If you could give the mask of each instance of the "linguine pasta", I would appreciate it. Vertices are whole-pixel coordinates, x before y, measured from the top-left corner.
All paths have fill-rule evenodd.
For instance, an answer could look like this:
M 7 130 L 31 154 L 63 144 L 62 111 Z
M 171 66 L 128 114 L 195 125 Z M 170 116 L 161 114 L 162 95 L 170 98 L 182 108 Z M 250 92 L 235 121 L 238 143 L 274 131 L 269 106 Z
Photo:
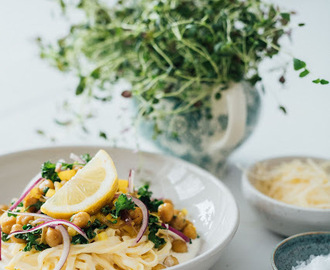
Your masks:
M 42 167 L 42 177 L 33 182 L 23 193 L 20 198 L 13 201 L 11 207 L 0 206 L 1 246 L 0 267 L 7 270 L 131 270 L 158 270 L 173 266 L 196 256 L 199 248 L 196 229 L 192 222 L 187 219 L 187 210 L 176 210 L 172 201 L 168 199 L 160 200 L 154 198 L 147 184 L 136 190 L 133 185 L 133 172 L 129 172 L 129 180 L 118 180 L 116 170 L 111 159 L 106 152 L 100 150 L 93 159 L 89 158 L 83 163 L 82 155 L 78 161 L 69 164 L 61 161 L 56 163 L 45 162 Z M 106 191 L 103 186 L 109 186 Z

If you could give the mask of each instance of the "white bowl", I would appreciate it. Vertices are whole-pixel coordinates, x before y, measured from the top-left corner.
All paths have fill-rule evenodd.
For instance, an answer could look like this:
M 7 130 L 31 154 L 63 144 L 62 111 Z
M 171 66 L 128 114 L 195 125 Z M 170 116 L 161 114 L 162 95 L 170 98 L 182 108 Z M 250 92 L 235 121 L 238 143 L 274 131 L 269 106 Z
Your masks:
M 98 147 L 79 147 L 61 147 L 47 148 L 24 151 L 6 155 L 0 157 L 0 193 L 1 203 L 7 203 L 14 197 L 18 196 L 32 177 L 37 174 L 42 163 L 49 160 L 56 161 L 61 158 L 69 159 L 70 152 L 78 154 L 89 153 L 94 155 L 100 148 L 104 148 L 112 157 L 118 171 L 119 178 L 127 178 L 129 169 L 133 168 L 138 169 L 136 187 L 146 181 L 151 182 L 150 186 L 156 197 L 171 198 L 178 208 L 186 208 L 189 213 L 189 218 L 195 223 L 202 242 L 200 251 L 197 257 L 187 262 L 178 265 L 170 269 L 185 270 L 199 270 L 208 269 L 219 259 L 219 255 L 232 239 L 238 227 L 239 215 L 236 203 L 228 188 L 219 180 L 201 168 L 179 159 L 145 152 L 133 153 L 132 150 L 116 148 Z
M 301 207 L 285 203 L 274 199 L 264 194 L 255 188 L 253 178 L 249 176 L 255 167 L 254 163 L 242 176 L 242 189 L 245 197 L 259 217 L 261 222 L 269 229 L 272 231 L 285 236 L 289 236 L 303 232 L 320 231 L 324 231 L 329 230 L 330 218 L 330 209 L 318 209 Z M 322 159 L 307 157 L 279 157 L 260 161 L 261 162 L 267 162 L 268 165 L 275 166 L 283 162 L 287 162 L 296 159 L 301 159 L 305 160 L 309 158 L 320 162 Z

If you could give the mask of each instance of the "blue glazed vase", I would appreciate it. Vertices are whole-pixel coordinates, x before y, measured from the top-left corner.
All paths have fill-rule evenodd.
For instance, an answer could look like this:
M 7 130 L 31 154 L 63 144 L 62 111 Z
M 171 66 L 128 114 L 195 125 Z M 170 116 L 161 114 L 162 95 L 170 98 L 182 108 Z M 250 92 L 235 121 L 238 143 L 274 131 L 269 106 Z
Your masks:
M 198 111 L 182 114 L 169 115 L 160 120 L 157 120 L 157 125 L 163 132 L 159 134 L 153 139 L 154 143 L 166 153 L 172 155 L 179 157 L 202 167 L 214 174 L 221 175 L 224 173 L 226 161 L 231 152 L 244 142 L 252 132 L 256 126 L 259 115 L 261 104 L 259 92 L 247 82 L 234 83 L 227 89 L 221 92 L 221 99 L 216 99 L 216 94 L 221 86 L 214 87 L 210 96 L 210 110 Z M 144 136 L 151 139 L 154 133 L 151 121 L 143 120 L 139 126 L 141 132 Z M 176 105 L 175 101 L 166 100 L 162 100 L 159 105 L 162 110 L 170 111 L 175 109 Z

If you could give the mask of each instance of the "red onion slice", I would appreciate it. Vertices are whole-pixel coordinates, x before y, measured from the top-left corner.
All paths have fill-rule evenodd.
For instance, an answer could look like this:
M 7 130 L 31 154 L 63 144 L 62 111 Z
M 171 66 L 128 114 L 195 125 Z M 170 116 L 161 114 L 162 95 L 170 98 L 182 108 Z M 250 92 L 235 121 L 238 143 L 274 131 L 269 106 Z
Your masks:
M 131 198 L 136 205 L 142 210 L 143 216 L 142 224 L 139 232 L 138 233 L 137 238 L 136 236 L 135 242 L 136 244 L 140 241 L 146 230 L 148 226 L 149 214 L 148 210 L 144 203 L 140 200 L 132 196 L 128 195 L 127 196 Z
M 54 218 L 51 218 L 51 217 L 44 214 L 33 213 L 25 212 L 20 212 L 6 211 L 6 213 L 7 213 L 15 215 L 22 215 L 29 216 L 38 217 L 43 219 L 54 220 Z
M 62 162 L 63 164 L 64 160 L 59 160 L 56 164 L 55 171 L 56 173 L 60 172 L 62 167 Z
M 35 231 L 45 227 L 50 227 L 56 225 L 54 226 L 61 225 L 65 225 L 74 229 L 75 230 L 87 240 L 89 241 L 88 237 L 87 236 L 81 229 L 81 228 L 70 222 L 66 220 L 56 219 L 54 220 L 48 221 L 35 227 L 28 230 L 25 230 L 15 231 L 9 234 L 8 237 L 14 236 L 14 235 L 27 233 Z
M 163 228 L 164 227 L 170 231 L 174 233 L 178 236 L 184 241 L 186 242 L 190 242 L 190 238 L 188 237 L 178 230 L 168 225 L 169 224 L 162 223 Z
M 23 200 L 30 192 L 38 183 L 44 179 L 45 178 L 40 178 L 34 182 L 20 197 L 9 209 L 9 211 L 11 211 L 16 208 L 21 201 L 23 201 Z
M 134 182 L 135 174 L 135 170 L 131 169 L 130 168 L 128 179 L 128 191 L 129 193 L 133 193 L 134 191 Z
M 142 224 L 137 236 L 135 240 L 135 244 L 136 244 L 140 241 L 146 230 L 148 226 L 149 217 L 149 213 L 147 208 L 144 203 L 140 200 L 130 195 L 125 195 L 129 198 L 131 198 L 134 203 L 142 210 L 143 216 Z M 119 194 L 117 194 L 116 193 L 115 198 L 119 198 Z
M 57 229 L 61 232 L 63 240 L 63 250 L 59 261 L 55 267 L 54 270 L 61 270 L 66 262 L 70 252 L 70 246 L 71 244 L 69 235 L 67 231 L 62 225 L 59 225 L 54 228 Z
M 87 163 L 81 158 L 77 155 L 73 153 L 71 153 L 70 156 L 71 159 L 78 162 L 78 163 L 85 164 Z

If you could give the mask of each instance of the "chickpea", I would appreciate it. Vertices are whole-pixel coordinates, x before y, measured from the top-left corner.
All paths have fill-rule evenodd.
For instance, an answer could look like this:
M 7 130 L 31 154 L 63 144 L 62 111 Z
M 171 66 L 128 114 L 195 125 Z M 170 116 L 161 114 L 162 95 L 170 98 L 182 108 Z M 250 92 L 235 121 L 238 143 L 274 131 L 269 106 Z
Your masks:
M 11 231 L 10 231 L 11 233 L 16 231 L 20 231 L 24 229 L 23 228 L 22 225 L 18 224 L 14 224 L 16 225 L 13 225 Z M 12 236 L 11 239 L 13 242 L 18 243 L 24 243 L 27 242 L 23 239 L 16 238 L 15 236 Z
M 160 218 L 163 222 L 167 223 L 171 221 L 174 215 L 174 209 L 173 204 L 169 203 L 165 203 L 161 205 L 160 205 L 158 209 L 158 213 L 160 217 Z
M 34 220 L 34 217 L 30 216 L 22 215 L 18 215 L 17 218 L 17 224 L 23 225 L 27 225 L 29 222 L 30 221 Z
M 164 261 L 165 262 L 163 262 L 165 266 L 170 267 L 174 266 L 178 264 L 179 264 L 179 262 L 177 258 L 171 255 L 169 256 L 167 256 Z
M 174 205 L 172 200 L 168 199 L 163 199 L 165 200 L 161 200 L 165 203 L 169 203 L 173 205 Z
M 5 211 L 9 209 L 10 208 L 6 205 L 0 205 L 0 215 L 4 213 Z
M 88 213 L 84 212 L 80 212 L 78 213 L 74 215 L 73 215 L 72 219 L 72 223 L 73 223 L 81 228 L 83 228 L 87 226 L 88 225 L 88 221 L 90 221 L 90 215 Z
M 58 245 L 62 244 L 63 241 L 62 236 L 62 235 L 59 230 L 54 229 L 52 228 L 48 228 L 45 236 L 45 240 L 47 244 L 51 247 L 54 247 Z
M 184 235 L 185 235 L 190 238 L 192 239 L 196 239 L 197 237 L 197 232 L 195 226 L 191 223 L 189 223 L 183 230 Z
M 142 223 L 143 215 L 142 210 L 138 207 L 137 207 L 133 210 L 129 210 L 129 214 L 135 224 L 140 225 Z
M 12 216 L 8 217 L 7 215 L 6 217 L 4 217 L 1 224 L 2 230 L 4 233 L 8 234 L 10 233 L 13 226 L 14 225 L 16 224 L 16 217 Z
M 151 269 L 153 270 L 157 270 L 166 269 L 166 267 L 165 266 L 161 264 L 158 264 Z
M 181 253 L 185 253 L 189 250 L 188 249 L 186 242 L 185 242 L 181 240 L 174 240 L 172 243 L 172 249 L 174 252 Z
M 178 212 L 178 214 L 174 216 L 172 220 L 171 221 L 170 225 L 176 229 L 179 230 L 181 230 L 186 226 L 187 222 L 185 218 L 185 216 L 182 212 Z
M 48 179 L 44 180 L 39 186 L 39 190 L 42 194 L 46 193 L 44 192 L 46 188 L 53 189 L 54 189 L 54 185 L 52 181 Z
M 39 201 L 37 198 L 32 197 L 28 195 L 24 200 L 24 203 L 23 204 L 25 208 L 28 208 L 28 210 L 26 211 L 31 212 L 35 212 L 36 208 L 34 207 L 30 207 L 35 204 Z

